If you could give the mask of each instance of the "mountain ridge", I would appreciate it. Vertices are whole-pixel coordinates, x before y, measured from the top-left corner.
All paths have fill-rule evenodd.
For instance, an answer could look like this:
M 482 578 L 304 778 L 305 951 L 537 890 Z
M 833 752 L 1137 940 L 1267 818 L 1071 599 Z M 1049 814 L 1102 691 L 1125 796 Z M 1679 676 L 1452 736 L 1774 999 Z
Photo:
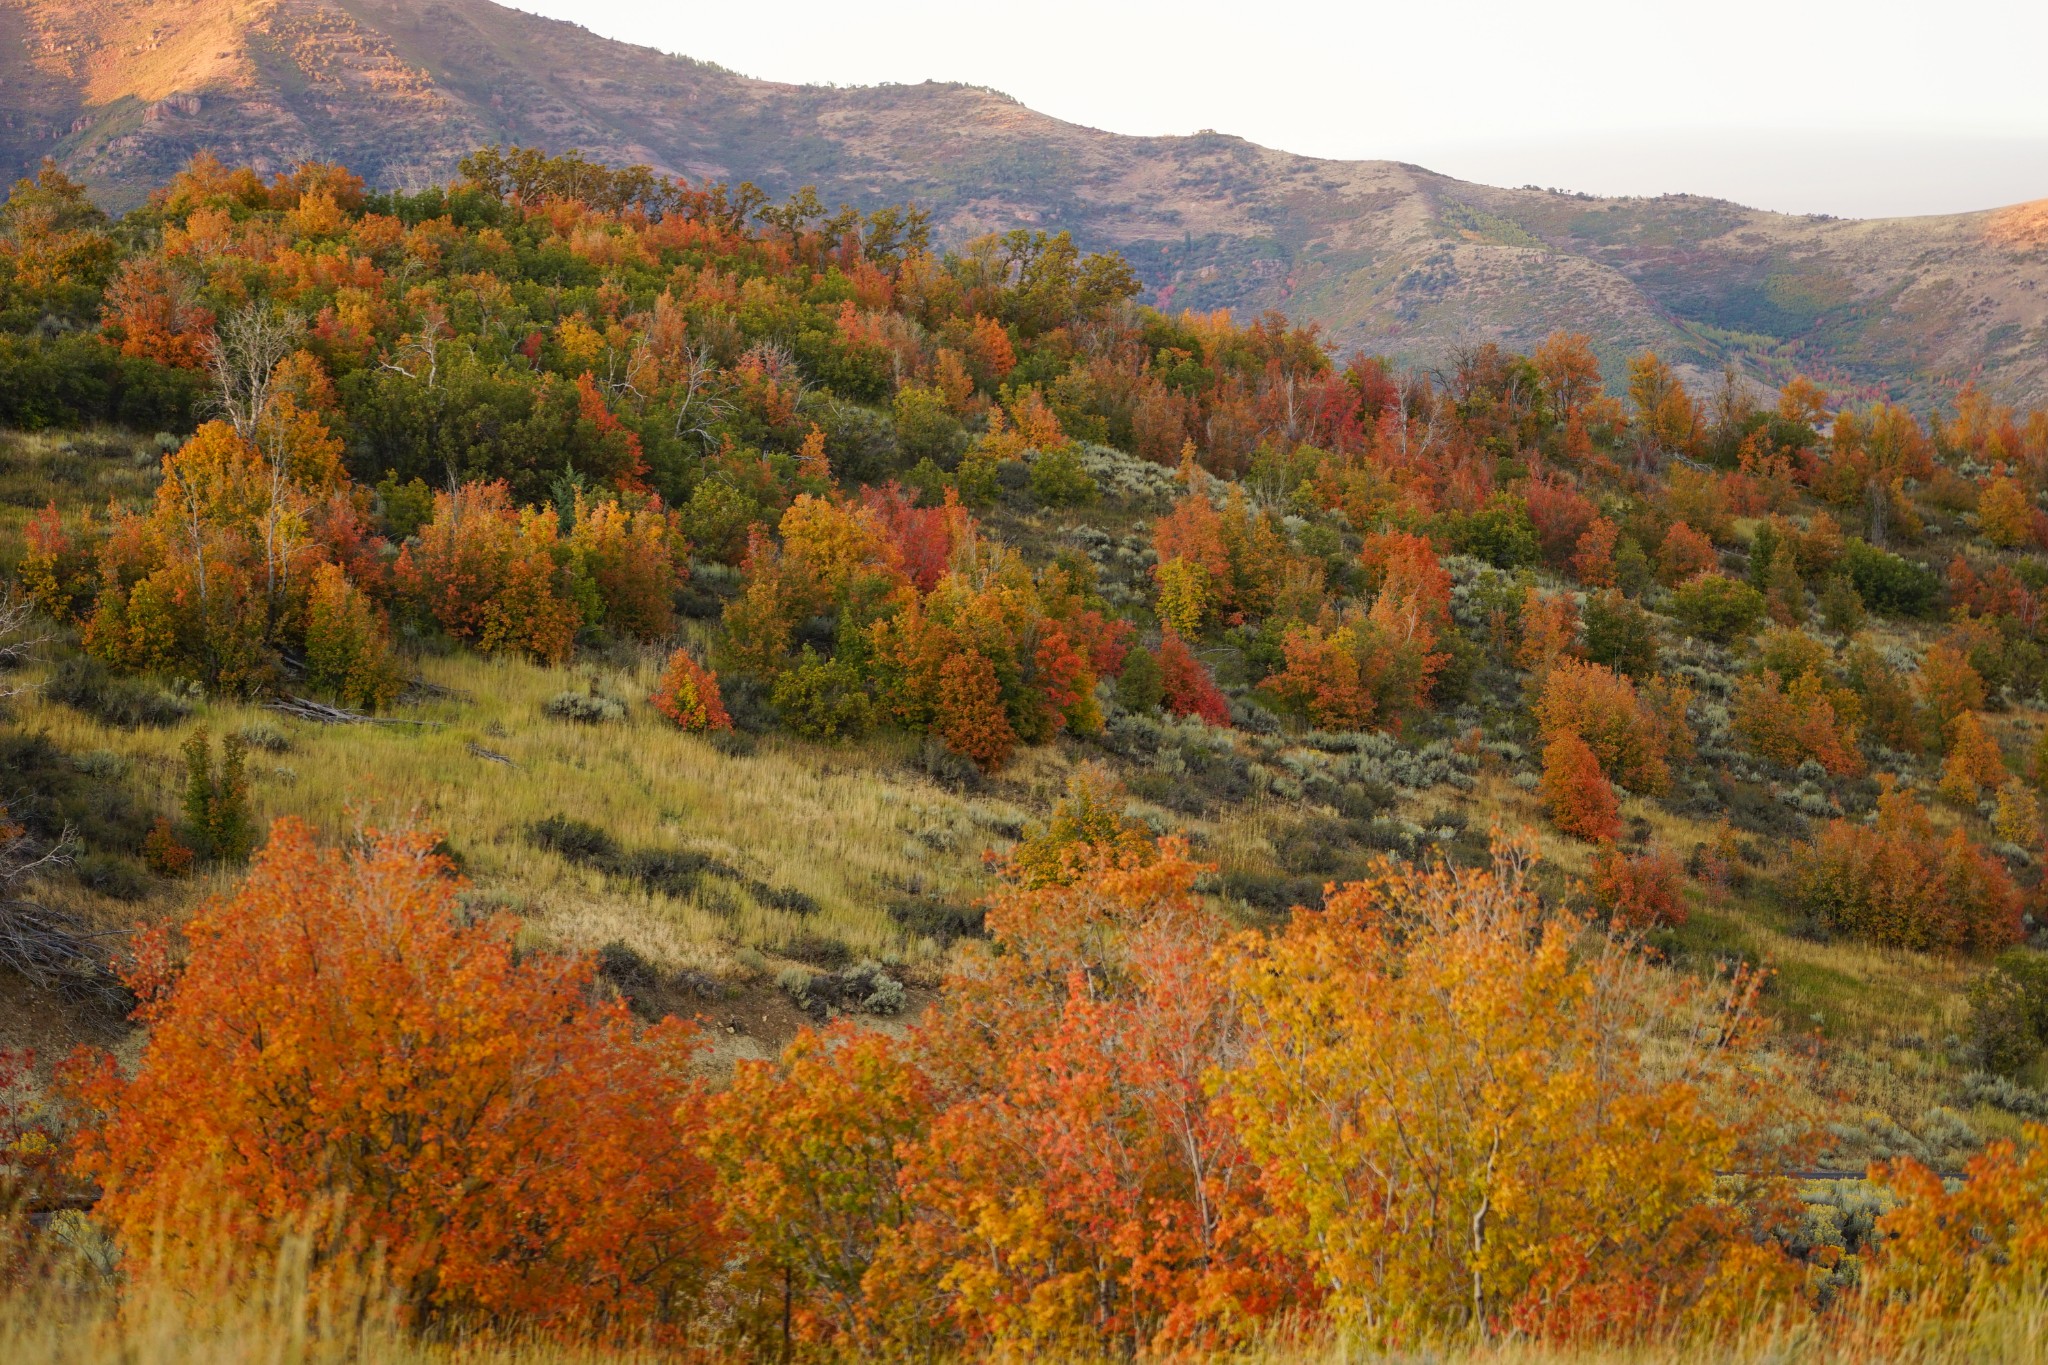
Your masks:
M 764 81 L 481 0 L 0 0 L 0 95 L 0 170 L 17 176 L 49 153 L 115 208 L 130 206 L 198 150 L 274 172 L 305 158 L 342 161 L 381 185 L 415 188 L 446 179 L 459 157 L 479 144 L 516 142 L 702 178 L 753 180 L 777 195 L 814 183 L 828 203 L 914 201 L 931 209 L 944 241 L 1020 226 L 1070 230 L 1085 248 L 1123 250 L 1163 305 L 1255 313 L 1272 307 L 1323 325 L 1334 344 L 1428 365 L 1480 340 L 1524 348 L 1560 324 L 1589 332 L 1612 375 L 1634 351 L 1655 348 L 1702 376 L 1729 365 L 1767 386 L 1803 372 L 1846 394 L 1930 402 L 1968 378 L 2012 403 L 2048 397 L 2048 200 L 1973 213 L 1909 219 L 1844 220 L 1776 214 L 1697 196 L 1619 199 L 1475 185 L 1396 161 L 1329 161 L 1262 147 L 1222 133 L 1135 138 L 1060 121 L 995 91 L 956 83 L 823 88 Z

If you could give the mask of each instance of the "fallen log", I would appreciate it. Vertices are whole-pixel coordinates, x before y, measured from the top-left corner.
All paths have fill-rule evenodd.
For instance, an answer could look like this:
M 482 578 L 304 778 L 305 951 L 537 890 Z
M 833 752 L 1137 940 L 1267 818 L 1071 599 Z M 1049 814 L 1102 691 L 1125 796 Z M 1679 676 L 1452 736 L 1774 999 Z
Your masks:
M 300 719 L 322 724 L 353 724 L 406 725 L 438 728 L 442 722 L 427 720 L 373 716 L 304 697 L 286 695 L 265 701 L 264 708 Z

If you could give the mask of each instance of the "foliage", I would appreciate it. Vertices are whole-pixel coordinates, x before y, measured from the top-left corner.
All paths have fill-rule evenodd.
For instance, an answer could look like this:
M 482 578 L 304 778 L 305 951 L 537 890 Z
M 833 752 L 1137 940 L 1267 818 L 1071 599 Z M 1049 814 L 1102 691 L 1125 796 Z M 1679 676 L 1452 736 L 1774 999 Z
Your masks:
M 685 731 L 698 732 L 733 729 L 732 721 L 723 704 L 715 674 L 701 665 L 687 650 L 678 649 L 670 655 L 656 688 L 648 699 L 661 714 Z
M 1724 644 L 1747 638 L 1755 632 L 1765 615 L 1766 603 L 1761 593 L 1744 581 L 1707 571 L 1681 584 L 1672 593 L 1671 612 L 1689 633 Z
M 1788 1301 L 1798 1275 L 1776 1248 L 1753 1241 L 1741 1213 L 1718 1194 L 1719 1171 L 1749 1168 L 1770 1145 L 1775 1096 L 1757 1069 L 1759 1026 L 1749 1012 L 1755 981 L 1741 981 L 1725 996 L 1656 976 L 1624 940 L 1606 939 L 1580 950 L 1581 921 L 1543 911 L 1526 880 L 1524 854 L 1505 848 L 1489 870 L 1423 870 L 1385 861 L 1270 941 L 1248 943 L 1232 977 L 1253 1012 L 1247 1062 L 1224 1078 L 1224 1092 L 1275 1209 L 1271 1236 L 1315 1270 L 1339 1319 L 1378 1339 L 1415 1339 L 1430 1331 L 1510 1328 L 1547 1338 L 1622 1337 L 1660 1323 L 1712 1320 L 1752 1293 Z M 1651 1032 L 1682 1040 L 1675 1056 L 1645 1045 Z
M 1615 839 L 1621 831 L 1617 797 L 1593 750 L 1575 730 L 1563 730 L 1545 748 L 1540 792 L 1551 819 L 1562 832 L 1590 843 Z
M 622 1004 L 589 1004 L 590 963 L 529 953 L 515 963 L 508 923 L 467 924 L 454 903 L 458 889 L 424 835 L 375 836 L 350 856 L 317 849 L 304 825 L 281 821 L 240 889 L 208 904 L 186 925 L 189 959 L 173 974 L 160 936 L 146 945 L 135 982 L 150 1031 L 139 1069 L 126 1077 L 105 1056 L 84 1067 L 74 1086 L 90 1120 L 78 1139 L 77 1166 L 107 1191 L 97 1208 L 140 1276 L 203 1275 L 206 1239 L 228 1235 L 244 1251 L 243 1273 L 260 1276 L 294 1219 L 319 1241 L 317 1263 L 342 1276 L 379 1252 L 415 1323 L 547 1323 L 632 1332 L 689 1301 L 720 1254 L 705 1166 L 690 1151 L 700 1102 L 687 1078 L 692 1031 L 674 1024 L 637 1034 Z
M 1227 727 L 1231 722 L 1228 701 L 1208 672 L 1181 637 L 1170 631 L 1164 632 L 1157 652 L 1163 705 L 1176 715 L 1196 717 L 1211 725 Z
M 199 729 L 190 735 L 183 747 L 186 775 L 183 806 L 190 835 L 197 854 L 223 862 L 242 862 L 255 847 L 256 827 L 250 810 L 245 760 L 246 743 L 238 733 L 223 738 L 219 764 L 213 762 L 211 736 Z
M 1878 820 L 1873 828 L 1833 819 L 1795 856 L 1789 889 L 1794 900 L 1822 927 L 1860 937 L 1883 946 L 1950 952 L 1981 952 L 2006 946 L 2020 937 L 2020 896 L 2001 862 L 1972 844 L 1961 828 L 1939 839 L 1925 810 L 1906 791 L 1887 786 L 1878 799 Z
M 1596 903 L 1617 924 L 1632 932 L 1683 925 L 1688 917 L 1682 894 L 1684 870 L 1668 849 L 1650 849 L 1632 857 L 1615 844 L 1604 848 L 1596 864 L 1592 887 Z

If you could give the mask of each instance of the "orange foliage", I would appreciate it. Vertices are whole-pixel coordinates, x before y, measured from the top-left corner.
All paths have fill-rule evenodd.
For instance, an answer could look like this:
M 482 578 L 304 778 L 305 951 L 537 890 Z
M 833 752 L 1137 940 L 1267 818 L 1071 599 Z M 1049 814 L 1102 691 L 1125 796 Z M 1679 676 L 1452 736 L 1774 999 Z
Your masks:
M 81 1068 L 75 1090 L 90 1119 L 79 1138 L 77 1167 L 106 1190 L 96 1213 L 121 1241 L 131 1272 L 180 1282 L 205 1239 L 227 1234 L 242 1252 L 241 1272 L 259 1276 L 288 1228 L 303 1226 L 316 1240 L 314 1265 L 344 1275 L 379 1250 L 414 1322 L 490 1323 L 525 1320 L 590 1330 L 637 1330 L 695 1292 L 720 1256 L 706 1168 L 690 1151 L 699 1101 L 688 1075 L 694 1033 L 674 1021 L 640 1033 L 621 1002 L 591 1004 L 589 961 L 514 952 L 509 921 L 470 925 L 456 901 L 460 886 L 421 834 L 375 836 L 350 855 L 318 849 L 304 824 L 280 820 L 241 888 L 204 906 L 185 926 L 191 956 L 181 973 L 166 975 L 162 941 L 144 947 L 140 1018 L 151 1030 L 132 1077 L 103 1056 Z M 322 1216 L 345 1200 L 346 1220 Z
M 1560 831 L 1588 842 L 1600 842 L 1618 837 L 1621 831 L 1618 800 L 1593 751 L 1575 731 L 1564 730 L 1546 746 L 1540 790 L 1548 812 Z
M 1927 649 L 1921 661 L 1918 685 L 1922 701 L 1929 709 L 1937 732 L 1948 735 L 1954 722 L 1963 712 L 1980 709 L 1986 700 L 1983 679 L 1961 651 L 1946 643 L 1936 643 Z
M 436 492 L 434 518 L 401 553 L 393 574 L 399 595 L 432 617 L 451 636 L 473 642 L 486 651 L 521 650 L 551 663 L 566 659 L 582 618 L 556 558 L 559 541 L 559 521 L 553 509 L 514 511 L 505 483 L 465 484 L 453 493 Z
M 1978 801 L 1980 788 L 1996 790 L 2004 785 L 2009 775 L 1998 745 L 1985 730 L 1974 712 L 1963 712 L 1950 723 L 1947 734 L 1947 755 L 1943 767 L 1940 789 L 1943 796 L 1959 805 L 1974 807 Z
M 1548 673 L 1533 712 L 1546 743 L 1565 733 L 1577 734 L 1591 749 L 1603 770 L 1632 790 L 1648 793 L 1663 792 L 1670 782 L 1666 758 L 1673 748 L 1673 731 L 1684 728 L 1682 699 L 1674 714 L 1659 714 L 1644 703 L 1632 681 L 1603 665 L 1565 658 Z M 1680 741 L 1690 748 L 1688 734 Z
M 1615 844 L 1604 849 L 1595 865 L 1593 892 L 1598 905 L 1620 926 L 1635 931 L 1681 925 L 1686 921 L 1686 909 L 1681 893 L 1684 874 L 1680 863 L 1667 849 L 1651 849 L 1632 857 Z
M 1710 540 L 1682 520 L 1673 524 L 1667 533 L 1658 554 L 1658 575 L 1666 585 L 1676 585 L 1704 572 L 1716 570 L 1719 565 L 1719 558 Z
M 655 690 L 649 697 L 650 703 L 662 714 L 685 731 L 696 733 L 715 730 L 732 730 L 733 723 L 722 702 L 716 675 L 698 663 L 687 650 L 677 649 L 670 656 Z
M 1869 1180 L 1889 1191 L 1898 1202 L 1877 1224 L 1884 1240 L 1871 1272 L 1871 1286 L 1879 1302 L 1892 1304 L 1890 1315 L 1904 1321 L 1963 1314 L 1974 1305 L 2034 1300 L 2048 1262 L 2048 1126 L 2023 1124 L 2021 1140 L 1996 1139 L 1966 1162 L 1960 1181 L 1951 1181 L 1909 1157 L 1872 1165 Z
M 1837 776 L 1859 776 L 1865 768 L 1857 746 L 1857 727 L 1838 715 L 1832 691 L 1816 672 L 1803 672 L 1787 689 L 1775 671 L 1767 670 L 1739 679 L 1733 707 L 1733 728 L 1759 754 L 1789 768 L 1811 758 Z
M 1961 828 L 1940 841 L 1925 810 L 1906 792 L 1895 789 L 1885 777 L 1875 828 L 1834 819 L 1796 856 L 1792 884 L 1794 897 L 1825 926 L 1863 937 L 1881 945 L 1926 950 L 1975 952 L 2003 947 L 2020 937 L 2020 897 L 2001 861 L 1973 845 Z

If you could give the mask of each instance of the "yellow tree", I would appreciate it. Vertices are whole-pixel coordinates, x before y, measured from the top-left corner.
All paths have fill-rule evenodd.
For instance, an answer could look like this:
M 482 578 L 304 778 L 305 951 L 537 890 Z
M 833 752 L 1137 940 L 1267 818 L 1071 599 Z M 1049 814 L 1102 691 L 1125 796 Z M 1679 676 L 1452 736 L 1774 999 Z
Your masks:
M 1253 1029 L 1244 1061 L 1218 1082 L 1276 1211 L 1268 1227 L 1283 1248 L 1310 1260 L 1339 1319 L 1384 1341 L 1449 1330 L 1515 1329 L 1549 1337 L 1622 1336 L 1690 1315 L 1724 1315 L 1752 1296 L 1783 1297 L 1797 1281 L 1792 1265 L 1746 1231 L 1758 1207 L 1737 1202 L 1717 1173 L 1774 1168 L 1766 1132 L 1788 1089 L 1755 1047 L 1754 978 L 1693 985 L 1654 971 L 1629 940 L 1599 935 L 1572 914 L 1545 914 L 1525 880 L 1528 850 L 1505 846 L 1489 870 L 1420 869 L 1388 861 L 1271 940 L 1246 939 L 1232 973 Z

